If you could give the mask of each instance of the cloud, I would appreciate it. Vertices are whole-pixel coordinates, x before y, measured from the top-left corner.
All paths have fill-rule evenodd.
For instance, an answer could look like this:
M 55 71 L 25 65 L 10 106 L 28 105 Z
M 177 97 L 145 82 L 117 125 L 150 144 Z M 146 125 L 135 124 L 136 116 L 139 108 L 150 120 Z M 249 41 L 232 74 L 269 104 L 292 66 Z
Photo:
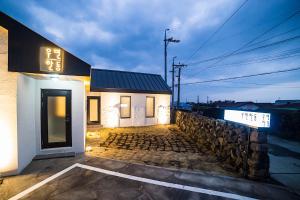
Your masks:
M 31 3 L 28 8 L 28 12 L 34 16 L 40 16 L 35 19 L 35 23 L 39 22 L 39 27 L 43 28 L 45 32 L 55 37 L 55 41 L 63 43 L 75 42 L 84 42 L 82 41 L 91 42 L 110 43 L 115 42 L 116 38 L 116 34 L 106 30 L 101 26 L 101 24 L 96 21 L 83 19 L 78 19 L 74 20 L 68 16 L 63 16 L 41 6 Z M 76 11 L 73 12 L 76 13 Z
M 171 21 L 169 26 L 173 29 L 177 36 L 183 39 L 187 40 L 194 33 L 192 32 L 197 32 L 205 30 L 210 28 L 215 27 L 223 22 L 225 18 L 229 16 L 229 15 L 239 2 L 238 1 L 222 0 L 216 0 L 212 1 L 208 0 L 204 0 L 200 1 L 187 1 L 188 3 L 184 2 L 181 6 L 178 6 L 181 11 L 179 11 L 178 15 L 174 16 Z M 186 11 L 188 12 L 182 12 L 182 10 Z
M 103 69 L 118 70 L 122 71 L 126 71 L 126 67 L 125 69 L 124 67 L 119 65 L 119 64 L 111 62 L 109 59 L 96 55 L 97 54 L 92 54 L 91 57 L 91 62 L 92 68 Z

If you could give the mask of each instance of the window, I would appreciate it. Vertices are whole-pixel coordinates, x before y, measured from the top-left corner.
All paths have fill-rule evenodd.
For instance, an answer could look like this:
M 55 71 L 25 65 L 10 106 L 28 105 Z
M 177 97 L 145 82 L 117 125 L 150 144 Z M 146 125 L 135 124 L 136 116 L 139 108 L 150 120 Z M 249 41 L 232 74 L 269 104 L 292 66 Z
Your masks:
M 87 114 L 88 124 L 90 125 L 95 124 L 99 124 L 100 122 L 100 97 L 98 96 L 88 96 L 87 99 Z
M 131 116 L 131 97 L 129 96 L 121 96 L 120 101 L 121 105 L 120 103 L 120 117 L 123 118 L 130 118 Z
M 154 117 L 155 115 L 155 97 L 146 97 L 146 117 Z

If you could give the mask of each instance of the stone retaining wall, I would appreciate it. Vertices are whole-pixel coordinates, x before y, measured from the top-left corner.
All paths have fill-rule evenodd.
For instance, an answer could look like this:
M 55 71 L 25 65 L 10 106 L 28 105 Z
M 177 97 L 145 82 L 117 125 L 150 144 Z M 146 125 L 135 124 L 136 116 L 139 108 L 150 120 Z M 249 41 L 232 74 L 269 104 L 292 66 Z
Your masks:
M 182 111 L 176 111 L 176 123 L 180 129 L 194 139 L 201 150 L 206 153 L 215 155 L 225 168 L 246 176 L 252 179 L 264 179 L 269 177 L 269 163 L 267 139 L 267 135 L 254 128 L 232 122 L 227 122 L 223 120 L 218 120 L 199 115 L 195 113 L 191 113 Z

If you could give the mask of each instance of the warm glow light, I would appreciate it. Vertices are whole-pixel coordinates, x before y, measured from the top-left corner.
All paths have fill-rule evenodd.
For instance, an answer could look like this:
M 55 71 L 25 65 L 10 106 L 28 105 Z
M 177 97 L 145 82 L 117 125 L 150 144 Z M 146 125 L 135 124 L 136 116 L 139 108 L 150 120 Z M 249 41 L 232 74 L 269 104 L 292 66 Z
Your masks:
M 57 74 L 53 74 L 49 75 L 50 79 L 54 81 L 60 80 L 59 79 L 59 75 Z
M 53 99 L 53 103 L 54 103 L 53 107 L 55 108 L 55 115 L 58 117 L 65 117 L 66 115 L 66 97 L 62 96 L 58 96 L 54 98 Z
M 40 50 L 40 70 L 42 71 L 58 73 L 63 72 L 63 50 L 59 49 L 61 48 L 45 47 L 41 47 Z
M 15 164 L 14 151 L 15 153 L 14 140 L 15 139 L 12 133 L 11 127 L 11 123 L 7 122 L 2 115 L 1 117 L 0 115 L 0 125 L 1 129 L 0 136 L 0 147 L 1 151 L 0 152 L 0 173 L 6 172 L 12 170 Z
M 169 123 L 170 107 L 168 106 L 164 106 L 160 105 L 158 108 L 158 123 L 161 124 L 167 124 Z
M 92 151 L 92 147 L 91 146 L 87 146 L 86 148 L 86 152 Z
M 84 85 L 90 85 L 90 81 L 84 81 Z
M 109 93 L 108 96 L 109 101 L 107 103 L 108 106 L 103 108 L 103 112 L 106 117 L 107 122 L 107 126 L 112 128 L 120 126 L 119 125 L 119 120 L 120 114 L 119 110 L 120 102 L 120 96 L 117 94 L 113 93 Z

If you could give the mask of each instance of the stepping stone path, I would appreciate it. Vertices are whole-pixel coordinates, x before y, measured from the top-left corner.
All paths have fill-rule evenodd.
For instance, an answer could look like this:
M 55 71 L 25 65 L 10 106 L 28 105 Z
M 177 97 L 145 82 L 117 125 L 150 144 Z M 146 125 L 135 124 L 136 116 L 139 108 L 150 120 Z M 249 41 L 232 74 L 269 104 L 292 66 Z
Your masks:
M 130 150 L 141 150 L 164 151 L 169 151 L 187 153 L 196 153 L 200 152 L 200 150 L 195 142 L 189 137 L 185 136 L 181 133 L 177 132 L 173 132 L 172 134 L 165 134 L 161 135 L 159 134 L 137 133 L 109 133 L 107 139 L 102 143 L 100 143 L 100 147 L 112 148 Z

